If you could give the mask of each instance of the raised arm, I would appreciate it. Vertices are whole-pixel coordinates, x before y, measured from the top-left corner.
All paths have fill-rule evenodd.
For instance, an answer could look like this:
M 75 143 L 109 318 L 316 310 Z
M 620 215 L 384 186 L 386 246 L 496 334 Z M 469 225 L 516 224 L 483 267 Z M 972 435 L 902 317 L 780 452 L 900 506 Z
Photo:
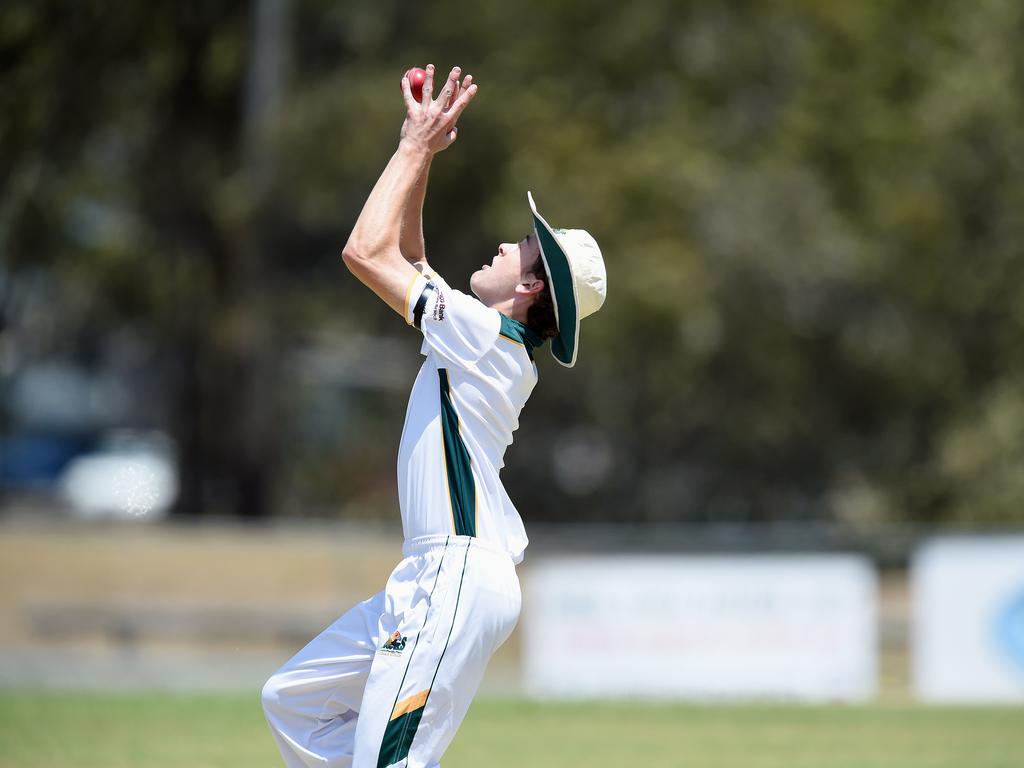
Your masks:
M 425 191 L 426 175 L 433 155 L 451 145 L 456 137 L 455 121 L 477 92 L 475 84 L 464 88 L 457 98 L 453 98 L 460 74 L 459 67 L 454 68 L 437 100 L 432 99 L 434 67 L 428 64 L 422 102 L 413 99 L 407 77 L 402 79 L 402 87 L 407 109 L 407 117 L 398 147 L 367 199 L 342 254 L 345 264 L 354 275 L 404 318 L 409 289 L 419 273 L 403 255 L 401 248 L 403 219 L 413 202 L 413 193 L 421 178 Z M 422 228 L 419 222 L 417 237 L 422 244 Z M 417 205 L 422 210 L 422 195 Z
M 428 159 L 426 166 L 417 179 L 403 210 L 400 240 L 400 250 L 404 258 L 421 272 L 429 268 L 426 258 L 422 214 L 431 160 Z

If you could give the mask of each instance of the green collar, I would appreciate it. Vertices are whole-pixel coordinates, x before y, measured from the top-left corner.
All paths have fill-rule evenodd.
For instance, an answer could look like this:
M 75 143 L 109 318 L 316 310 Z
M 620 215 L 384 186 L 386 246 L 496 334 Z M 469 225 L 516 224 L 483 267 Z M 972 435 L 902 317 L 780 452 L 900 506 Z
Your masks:
M 500 335 L 523 345 L 532 359 L 532 350 L 540 346 L 544 343 L 544 339 L 538 334 L 521 322 L 511 318 L 503 313 L 499 312 L 501 319 Z

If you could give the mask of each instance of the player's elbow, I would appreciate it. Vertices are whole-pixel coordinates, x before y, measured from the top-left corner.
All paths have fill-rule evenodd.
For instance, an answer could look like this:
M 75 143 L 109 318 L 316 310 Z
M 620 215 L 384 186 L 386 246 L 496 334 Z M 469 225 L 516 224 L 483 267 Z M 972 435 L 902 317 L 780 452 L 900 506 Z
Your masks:
M 405 261 L 398 247 L 390 243 L 384 242 L 369 242 L 351 237 L 342 252 L 342 259 L 349 271 L 356 275 L 357 277 L 369 271 L 376 271 L 391 263 Z
M 361 265 L 366 262 L 368 250 L 365 246 L 351 239 L 346 244 L 342 252 L 342 258 L 343 262 L 350 271 L 357 271 Z

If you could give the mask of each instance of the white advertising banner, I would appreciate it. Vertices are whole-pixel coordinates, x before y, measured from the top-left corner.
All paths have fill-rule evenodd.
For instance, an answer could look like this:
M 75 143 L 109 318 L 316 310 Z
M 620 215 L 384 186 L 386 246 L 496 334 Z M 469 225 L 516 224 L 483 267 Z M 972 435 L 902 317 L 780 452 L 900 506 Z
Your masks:
M 862 557 L 840 556 L 672 556 L 559 558 L 532 565 L 524 586 L 524 666 L 526 689 L 535 695 L 564 697 L 657 696 L 692 698 L 784 698 L 814 700 L 863 700 L 874 695 L 876 683 L 876 576 L 870 563 Z
M 1024 702 L 1024 536 L 1000 537 L 950 537 L 935 539 L 922 546 L 915 555 L 912 566 L 913 608 L 913 682 L 915 694 L 923 700 L 939 702 Z

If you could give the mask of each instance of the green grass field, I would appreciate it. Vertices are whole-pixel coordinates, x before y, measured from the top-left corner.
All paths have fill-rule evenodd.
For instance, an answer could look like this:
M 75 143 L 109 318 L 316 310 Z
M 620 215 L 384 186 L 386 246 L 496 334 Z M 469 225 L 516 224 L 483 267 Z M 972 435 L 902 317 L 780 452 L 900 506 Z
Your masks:
M 1024 759 L 1024 710 L 1017 708 L 934 708 L 883 705 L 847 707 L 657 705 L 621 703 L 541 703 L 484 699 L 476 703 L 445 759 L 444 768 L 603 766 L 672 766 L 704 768 L 1020 768 Z M 4 768 L 222 768 L 280 768 L 280 761 L 259 709 L 258 696 L 28 694 L 9 691 L 0 693 L 0 765 Z

